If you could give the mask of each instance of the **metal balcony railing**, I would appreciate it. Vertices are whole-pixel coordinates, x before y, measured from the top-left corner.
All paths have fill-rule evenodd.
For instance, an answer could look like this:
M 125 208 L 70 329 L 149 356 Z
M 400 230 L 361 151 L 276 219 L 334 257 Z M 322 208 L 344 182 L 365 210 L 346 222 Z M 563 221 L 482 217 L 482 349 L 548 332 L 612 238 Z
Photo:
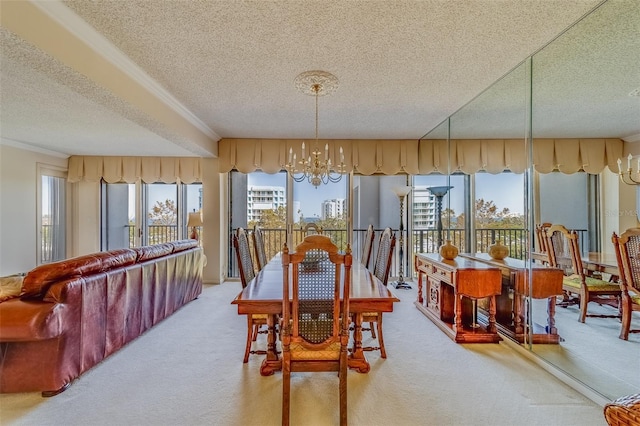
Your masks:
M 443 229 L 443 235 L 459 248 L 460 252 L 486 252 L 489 246 L 499 239 L 510 248 L 510 257 L 523 259 L 527 250 L 527 230 L 515 228 L 496 228 L 494 229 L 479 229 L 475 230 L 476 245 L 474 250 L 470 250 L 466 241 L 464 229 Z M 411 239 L 405 247 L 411 247 L 413 253 L 438 253 L 438 231 L 434 229 L 421 229 L 412 231 Z M 281 250 L 286 239 L 286 229 L 262 229 L 264 237 L 267 260 L 272 257 Z M 360 260 L 366 229 L 353 229 L 354 236 L 352 246 L 352 250 L 355 259 Z M 324 233 L 330 236 L 332 240 L 340 249 L 344 250 L 348 241 L 346 230 L 325 229 Z M 230 277 L 239 277 L 232 239 L 230 234 L 229 239 L 229 269 L 228 273 Z M 399 231 L 395 229 L 396 247 L 389 276 L 395 277 L 399 275 L 399 267 L 400 263 L 398 246 L 399 242 Z M 405 250 L 403 272 L 406 277 L 413 277 L 413 261 L 409 259 Z M 578 230 L 582 253 L 588 247 L 587 230 Z M 301 242 L 305 235 L 303 229 L 297 229 L 293 231 L 294 246 Z M 375 262 L 375 254 L 377 250 L 377 240 L 374 240 L 371 265 Z M 376 229 L 376 235 L 380 235 L 383 229 Z M 257 265 L 254 254 L 254 265 Z

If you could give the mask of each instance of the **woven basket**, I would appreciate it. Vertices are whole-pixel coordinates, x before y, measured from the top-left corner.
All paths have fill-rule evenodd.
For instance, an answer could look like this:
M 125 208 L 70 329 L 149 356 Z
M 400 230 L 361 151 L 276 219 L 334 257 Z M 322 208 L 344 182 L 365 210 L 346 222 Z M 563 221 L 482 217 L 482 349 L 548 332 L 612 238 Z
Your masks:
M 631 425 L 636 426 L 640 426 L 640 394 L 632 394 L 634 395 L 625 396 L 617 399 L 611 403 L 604 406 L 604 415 L 608 425 L 613 426 Z

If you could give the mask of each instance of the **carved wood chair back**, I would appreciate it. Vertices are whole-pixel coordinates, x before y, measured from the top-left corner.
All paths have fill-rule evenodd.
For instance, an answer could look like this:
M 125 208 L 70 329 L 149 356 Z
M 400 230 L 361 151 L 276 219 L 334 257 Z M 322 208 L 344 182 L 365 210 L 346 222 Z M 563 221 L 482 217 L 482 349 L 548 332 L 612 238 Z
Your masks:
M 295 252 L 290 253 L 285 243 L 282 254 L 283 276 L 283 313 L 281 337 L 283 352 L 283 394 L 282 421 L 283 425 L 289 424 L 290 386 L 290 372 L 303 371 L 339 371 L 340 423 L 346 425 L 347 415 L 347 347 L 349 339 L 348 320 L 352 256 L 349 244 L 344 254 L 339 253 L 336 245 L 332 243 L 329 237 L 322 235 L 309 235 L 296 247 Z M 320 251 L 326 255 L 321 261 L 308 262 L 307 252 Z
M 619 273 L 619 283 L 621 291 L 621 314 L 622 314 L 620 339 L 627 340 L 630 332 L 636 333 L 640 332 L 640 329 L 631 329 L 631 320 L 633 311 L 640 311 L 640 228 L 630 228 L 619 236 L 614 232 L 612 236 L 612 240 L 615 250 Z
M 242 286 L 244 289 L 255 276 L 255 272 L 248 240 L 246 230 L 240 226 L 234 235 L 233 240 Z
M 363 242 L 363 246 L 361 256 L 361 263 L 368 269 L 371 257 L 373 249 L 373 244 L 375 236 L 375 232 L 372 224 L 369 225 L 365 234 Z
M 380 236 L 373 273 L 379 279 L 386 285 L 388 281 L 392 259 L 395 246 L 396 238 L 391 228 L 386 227 Z
M 252 237 L 254 246 L 254 250 L 257 266 L 258 271 L 262 270 L 267 263 L 268 259 L 267 259 L 265 247 L 264 238 L 261 228 L 255 225 L 252 233 Z

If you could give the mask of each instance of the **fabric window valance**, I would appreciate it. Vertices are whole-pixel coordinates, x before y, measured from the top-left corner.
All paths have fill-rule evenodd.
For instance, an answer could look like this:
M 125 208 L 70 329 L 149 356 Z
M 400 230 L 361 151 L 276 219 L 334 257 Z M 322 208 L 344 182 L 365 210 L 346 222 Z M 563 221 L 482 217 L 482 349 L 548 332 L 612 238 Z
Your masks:
M 319 147 L 329 146 L 329 156 L 334 165 L 339 162 L 339 148 L 343 147 L 346 170 L 365 175 L 377 173 L 391 175 L 401 173 L 425 175 L 436 172 L 444 173 L 458 171 L 470 174 L 480 171 L 496 174 L 506 170 L 516 173 L 524 173 L 528 164 L 528 155 L 523 139 L 442 140 L 318 140 Z M 533 165 L 539 173 L 547 173 L 557 170 L 569 174 L 582 170 L 594 174 L 600 173 L 605 167 L 617 172 L 617 159 L 623 156 L 623 143 L 622 139 L 533 139 Z M 228 172 L 234 169 L 244 173 L 249 173 L 259 169 L 268 173 L 275 173 L 284 169 L 291 147 L 300 157 L 302 141 L 281 139 L 221 139 L 219 143 L 220 172 Z
M 68 181 L 72 183 L 82 181 L 97 182 L 103 179 L 109 183 L 123 182 L 128 183 L 134 183 L 139 179 L 147 183 L 161 182 L 166 183 L 174 183 L 178 181 L 189 184 L 196 182 L 202 182 L 202 172 L 201 159 L 197 157 L 132 157 L 70 156 L 69 161 Z

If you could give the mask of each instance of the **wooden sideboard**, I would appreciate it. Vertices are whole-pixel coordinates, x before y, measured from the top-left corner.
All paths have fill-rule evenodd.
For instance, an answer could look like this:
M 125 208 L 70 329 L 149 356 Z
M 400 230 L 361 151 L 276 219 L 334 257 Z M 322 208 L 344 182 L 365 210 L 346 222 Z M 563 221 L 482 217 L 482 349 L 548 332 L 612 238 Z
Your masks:
M 500 332 L 521 343 L 525 342 L 529 331 L 526 324 L 526 307 L 525 300 L 528 295 L 535 299 L 548 299 L 546 324 L 532 324 L 531 341 L 535 344 L 556 344 L 560 342 L 561 338 L 555 325 L 555 308 L 556 296 L 562 296 L 563 271 L 557 268 L 552 268 L 545 265 L 508 257 L 502 260 L 494 260 L 486 253 L 460 253 L 460 257 L 484 263 L 500 268 L 503 278 L 502 293 L 496 297 L 496 319 L 498 328 Z M 528 266 L 532 266 L 530 279 Z M 480 319 L 484 320 L 481 314 Z
M 502 340 L 497 331 L 495 315 L 496 311 L 495 296 L 501 294 L 502 274 L 499 268 L 484 263 L 461 257 L 451 260 L 442 259 L 439 254 L 427 253 L 416 254 L 415 261 L 415 266 L 418 273 L 418 297 L 415 303 L 417 308 L 453 340 L 458 343 L 496 343 Z M 476 321 L 475 302 L 482 298 L 488 298 L 489 302 L 487 324 L 481 324 Z

